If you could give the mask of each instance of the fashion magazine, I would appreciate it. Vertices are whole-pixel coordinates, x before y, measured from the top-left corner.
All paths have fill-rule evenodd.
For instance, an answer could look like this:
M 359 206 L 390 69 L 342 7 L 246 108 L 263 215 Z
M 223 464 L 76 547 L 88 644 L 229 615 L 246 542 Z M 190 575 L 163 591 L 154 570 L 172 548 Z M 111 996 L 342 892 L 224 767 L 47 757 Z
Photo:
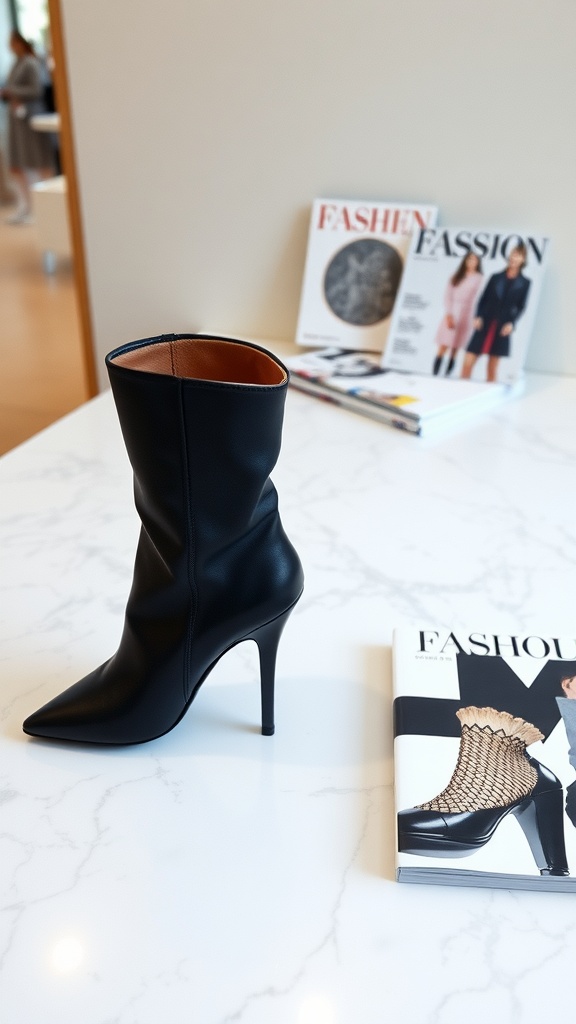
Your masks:
M 316 199 L 312 207 L 296 337 L 297 344 L 312 347 L 339 346 L 344 348 L 383 352 L 412 234 L 417 229 L 434 226 L 438 210 L 431 205 Z
M 492 887 L 576 891 L 576 639 L 543 635 L 512 635 L 475 631 L 404 627 L 394 632 L 394 731 L 397 873 L 398 881 Z
M 382 364 L 390 369 L 463 379 L 511 384 L 520 377 L 524 366 L 550 245 L 549 237 L 519 231 L 426 227 L 415 230 L 398 294 Z
M 510 397 L 513 390 L 503 385 L 491 385 L 471 381 L 451 382 L 442 378 L 388 371 L 380 366 L 380 357 L 374 353 L 332 347 L 320 350 L 313 350 L 288 358 L 286 362 L 290 372 L 290 382 L 293 387 L 416 435 L 429 436 L 450 428 Z

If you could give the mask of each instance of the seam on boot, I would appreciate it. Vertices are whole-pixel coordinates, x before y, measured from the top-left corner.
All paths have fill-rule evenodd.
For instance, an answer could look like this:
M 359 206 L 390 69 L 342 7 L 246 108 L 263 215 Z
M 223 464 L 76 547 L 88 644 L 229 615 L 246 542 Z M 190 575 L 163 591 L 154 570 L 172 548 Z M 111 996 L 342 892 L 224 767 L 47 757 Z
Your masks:
M 171 364 L 172 376 L 180 376 L 177 372 L 177 354 L 175 342 L 171 341 L 169 344 L 169 348 Z
M 186 571 L 192 607 L 186 638 L 184 672 L 182 684 L 184 697 L 187 702 L 189 697 L 192 656 L 192 640 L 196 618 L 198 603 L 198 592 L 195 576 L 195 528 L 191 497 L 191 488 L 184 402 L 184 394 L 183 379 L 179 377 L 179 409 L 181 438 L 183 487 L 186 507 L 186 528 L 188 536 Z

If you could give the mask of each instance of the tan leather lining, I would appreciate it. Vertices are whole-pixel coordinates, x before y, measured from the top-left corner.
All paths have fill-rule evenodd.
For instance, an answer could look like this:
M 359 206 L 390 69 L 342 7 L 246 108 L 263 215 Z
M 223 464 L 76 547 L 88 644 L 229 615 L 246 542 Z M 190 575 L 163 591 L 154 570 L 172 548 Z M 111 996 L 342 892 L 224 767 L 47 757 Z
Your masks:
M 135 348 L 116 357 L 113 361 L 116 365 L 140 371 L 208 381 L 269 386 L 283 384 L 286 380 L 286 375 L 281 366 L 268 354 L 249 346 L 228 341 L 197 338 L 181 338 Z

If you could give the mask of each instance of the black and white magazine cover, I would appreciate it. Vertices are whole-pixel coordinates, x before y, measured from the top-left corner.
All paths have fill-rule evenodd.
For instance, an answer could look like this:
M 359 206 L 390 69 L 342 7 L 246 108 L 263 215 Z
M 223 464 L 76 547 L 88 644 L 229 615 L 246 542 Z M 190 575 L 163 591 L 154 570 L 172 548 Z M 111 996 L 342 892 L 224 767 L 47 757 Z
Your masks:
M 394 370 L 510 384 L 519 379 L 524 368 L 550 245 L 549 237 L 527 232 L 462 228 L 423 228 L 414 233 L 383 357 L 383 365 Z
M 311 347 L 337 346 L 348 349 L 383 352 L 413 231 L 436 224 L 437 208 L 429 204 L 316 199 L 312 207 L 296 337 L 297 344 Z
M 512 888 L 576 891 L 576 639 L 541 635 L 513 635 L 448 629 L 404 627 L 394 632 L 394 745 L 397 840 L 397 877 L 399 881 Z

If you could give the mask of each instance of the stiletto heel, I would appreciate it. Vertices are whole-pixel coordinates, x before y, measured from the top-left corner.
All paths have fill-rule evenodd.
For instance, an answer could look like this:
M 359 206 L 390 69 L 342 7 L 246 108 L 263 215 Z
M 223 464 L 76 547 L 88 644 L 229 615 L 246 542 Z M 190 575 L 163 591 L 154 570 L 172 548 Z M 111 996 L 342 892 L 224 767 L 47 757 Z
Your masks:
M 288 618 L 294 608 L 293 604 L 285 613 L 255 630 L 245 638 L 255 640 L 258 647 L 261 683 L 262 735 L 273 735 L 275 731 L 274 714 L 274 699 L 275 671 L 277 652 L 281 635 Z
M 526 746 L 543 738 L 541 732 L 528 722 L 491 708 L 466 707 L 456 713 L 462 724 L 461 744 L 456 766 L 448 786 L 432 800 L 398 814 L 398 847 L 400 851 L 420 855 L 460 857 L 474 853 L 490 840 L 501 821 L 510 813 L 516 817 L 528 841 L 537 866 L 543 875 L 568 875 L 563 826 L 563 789 L 560 781 L 550 770 L 527 754 Z

